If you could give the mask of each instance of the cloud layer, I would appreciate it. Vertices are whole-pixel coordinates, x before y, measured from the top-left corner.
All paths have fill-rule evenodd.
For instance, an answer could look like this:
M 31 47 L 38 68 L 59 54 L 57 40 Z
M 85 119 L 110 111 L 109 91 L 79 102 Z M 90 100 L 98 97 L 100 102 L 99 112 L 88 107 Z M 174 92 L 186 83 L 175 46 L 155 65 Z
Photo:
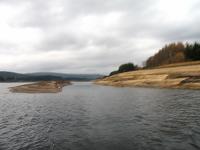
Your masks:
M 154 53 L 166 43 L 179 41 L 188 42 L 198 41 L 200 38 L 200 32 L 199 28 L 200 20 L 200 4 L 199 0 L 145 0 L 141 1 L 135 0 L 60 0 L 50 0 L 46 1 L 42 0 L 0 0 L 0 70 L 16 71 L 21 72 L 50 71 L 72 73 L 107 73 L 111 71 L 121 64 L 128 62 L 133 62 L 137 64 L 141 64 L 148 57 Z

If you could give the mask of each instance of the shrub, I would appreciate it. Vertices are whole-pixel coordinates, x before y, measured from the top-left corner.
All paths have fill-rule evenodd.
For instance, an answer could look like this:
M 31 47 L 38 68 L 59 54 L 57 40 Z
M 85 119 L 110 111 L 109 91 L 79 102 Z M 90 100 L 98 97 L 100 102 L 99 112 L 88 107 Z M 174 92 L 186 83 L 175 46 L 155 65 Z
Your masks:
M 127 64 L 122 64 L 117 71 L 114 71 L 110 73 L 110 76 L 120 73 L 131 71 L 137 70 L 139 68 L 137 66 L 132 63 L 125 63 Z
M 137 65 L 136 67 L 133 63 L 126 63 L 128 64 L 123 64 L 119 67 L 118 72 L 123 73 L 121 72 L 126 72 L 136 70 L 137 69 Z

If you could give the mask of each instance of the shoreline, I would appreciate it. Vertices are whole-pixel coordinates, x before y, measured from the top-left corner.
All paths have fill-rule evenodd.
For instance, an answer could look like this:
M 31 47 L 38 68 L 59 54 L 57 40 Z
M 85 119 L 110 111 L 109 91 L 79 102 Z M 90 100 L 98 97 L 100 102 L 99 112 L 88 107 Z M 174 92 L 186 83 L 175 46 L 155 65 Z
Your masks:
M 144 87 L 161 88 L 182 89 L 189 89 L 200 90 L 200 61 L 196 61 L 194 66 L 194 62 L 182 63 L 175 64 L 167 66 L 161 66 L 157 68 L 140 70 L 136 71 L 127 72 L 118 74 L 101 79 L 96 80 L 94 83 L 100 85 L 108 86 L 123 87 Z
M 69 85 L 71 85 L 71 82 L 69 81 L 42 81 L 38 82 L 27 84 L 17 86 L 13 87 L 10 87 L 9 90 L 10 92 L 15 93 L 56 93 L 61 92 L 63 87 Z

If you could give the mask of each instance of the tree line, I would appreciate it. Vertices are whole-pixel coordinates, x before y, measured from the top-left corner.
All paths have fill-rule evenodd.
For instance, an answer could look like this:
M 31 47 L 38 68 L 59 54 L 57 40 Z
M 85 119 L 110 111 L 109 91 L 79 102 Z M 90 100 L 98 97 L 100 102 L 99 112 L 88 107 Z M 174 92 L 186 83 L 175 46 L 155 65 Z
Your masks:
M 156 67 L 157 66 L 169 64 L 181 62 L 190 61 L 200 60 L 200 44 L 196 42 L 192 44 L 187 43 L 185 44 L 184 44 L 180 42 L 176 43 L 173 43 L 166 45 L 161 49 L 153 56 L 149 57 L 145 63 L 145 67 L 148 68 Z
M 188 44 L 190 43 L 183 44 L 182 42 L 178 42 L 176 43 L 171 43 L 167 45 L 166 45 L 162 48 L 154 55 L 148 58 L 145 62 L 143 68 L 151 68 L 159 66 L 164 65 L 175 63 L 190 61 L 193 61 L 200 60 L 200 43 L 194 42 L 196 43 Z M 132 71 L 140 69 L 138 66 L 132 63 L 125 63 L 127 64 L 122 64 L 117 70 L 110 73 L 110 76 L 116 74 L 124 72 Z
M 195 60 L 193 61 L 198 60 L 200 60 L 200 43 L 195 42 L 194 44 L 188 44 L 187 42 L 185 49 L 185 55 L 188 60 Z

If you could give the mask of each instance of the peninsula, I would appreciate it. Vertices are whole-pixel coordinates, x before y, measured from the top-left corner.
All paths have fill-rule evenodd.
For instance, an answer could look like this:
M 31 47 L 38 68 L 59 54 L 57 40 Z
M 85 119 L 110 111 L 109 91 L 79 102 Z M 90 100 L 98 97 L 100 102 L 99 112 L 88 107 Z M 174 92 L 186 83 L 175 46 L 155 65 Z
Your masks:
M 195 89 L 199 89 L 200 91 L 200 61 L 192 61 L 194 62 L 189 62 L 179 63 L 161 66 L 156 68 L 150 69 L 144 69 L 122 73 L 116 74 L 111 76 L 96 80 L 95 84 L 112 86 L 123 87 L 131 86 L 148 87 L 172 88 Z
M 18 93 L 56 93 L 61 92 L 63 87 L 72 84 L 68 81 L 62 80 L 64 81 L 42 81 L 34 83 L 22 85 L 14 87 L 11 87 L 9 88 L 11 92 Z

